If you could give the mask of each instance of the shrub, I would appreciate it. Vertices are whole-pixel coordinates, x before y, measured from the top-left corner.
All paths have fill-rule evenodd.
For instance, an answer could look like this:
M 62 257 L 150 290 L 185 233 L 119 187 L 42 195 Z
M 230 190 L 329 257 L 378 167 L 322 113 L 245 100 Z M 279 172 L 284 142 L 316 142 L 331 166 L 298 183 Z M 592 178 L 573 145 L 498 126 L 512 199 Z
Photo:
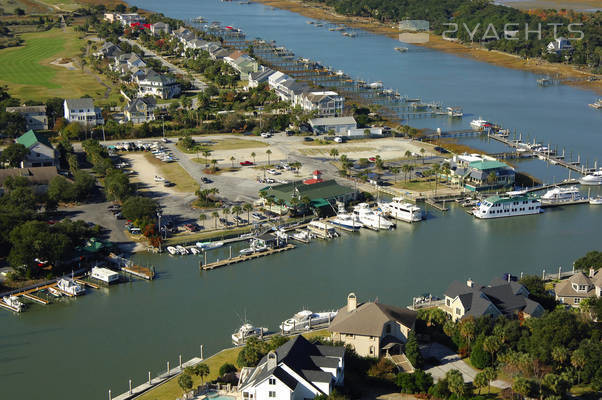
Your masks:
M 490 354 L 485 351 L 483 347 L 483 343 L 484 337 L 479 337 L 475 343 L 470 354 L 470 360 L 472 364 L 475 368 L 482 369 L 491 366 L 491 358 Z
M 229 373 L 235 372 L 238 370 L 237 369 L 233 364 L 229 363 L 225 363 L 220 367 L 219 372 L 219 376 L 222 376 Z

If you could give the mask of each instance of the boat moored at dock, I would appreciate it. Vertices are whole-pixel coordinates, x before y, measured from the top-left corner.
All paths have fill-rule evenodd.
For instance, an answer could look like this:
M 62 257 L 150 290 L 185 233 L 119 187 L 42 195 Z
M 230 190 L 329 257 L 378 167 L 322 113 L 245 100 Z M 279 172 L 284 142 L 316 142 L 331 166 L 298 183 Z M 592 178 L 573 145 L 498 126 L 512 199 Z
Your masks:
M 66 278 L 61 278 L 57 283 L 57 288 L 61 291 L 69 295 L 74 296 L 78 296 L 85 293 L 86 290 L 85 287 L 76 282 L 74 279 Z
M 337 232 L 334 227 L 330 225 L 325 222 L 319 221 L 311 221 L 308 225 L 308 230 L 312 232 L 314 235 L 323 239 L 329 239 L 334 238 L 339 236 Z
M 556 187 L 546 192 L 540 199 L 542 205 L 556 205 L 566 203 L 574 202 L 584 200 L 584 198 L 576 186 L 571 186 L 569 187 Z
M 595 186 L 596 185 L 602 185 L 602 169 L 600 169 L 582 177 L 582 178 L 579 179 L 579 183 L 583 185 Z
M 477 218 L 482 219 L 488 219 L 528 215 L 539 214 L 541 211 L 541 201 L 537 198 L 530 195 L 503 196 L 496 195 L 487 198 L 479 203 L 472 211 L 473 215 Z
M 286 320 L 279 326 L 282 332 L 287 333 L 298 331 L 304 331 L 309 330 L 313 327 L 318 325 L 329 324 L 336 316 L 337 312 L 335 311 L 314 313 L 308 310 L 302 310 L 294 315 L 292 318 Z
M 20 312 L 24 310 L 25 306 L 16 296 L 4 296 L 2 299 L 2 303 L 5 307 L 10 309 L 15 312 Z
M 589 199 L 589 204 L 594 205 L 602 205 L 602 196 L 597 196 L 599 197 L 593 197 Z
M 481 130 L 492 127 L 492 124 L 489 122 L 480 118 L 472 121 L 471 121 L 470 125 L 473 129 L 477 130 Z
M 198 247 L 203 251 L 206 251 L 218 248 L 223 246 L 225 244 L 222 242 L 197 242 L 196 245 Z
M 390 221 L 384 216 L 382 212 L 373 210 L 367 203 L 361 203 L 354 207 L 353 213 L 357 216 L 359 220 L 362 224 L 364 228 L 372 229 L 377 231 L 382 229 L 389 230 L 393 229 L 396 225 Z
M 235 332 L 231 336 L 233 344 L 237 346 L 245 343 L 248 338 L 255 337 L 261 337 L 268 332 L 268 328 L 262 327 L 255 327 L 249 323 L 245 323 Z
M 423 218 L 422 210 L 417 206 L 413 204 L 407 202 L 402 198 L 396 197 L 398 198 L 393 198 L 391 202 L 387 202 L 379 203 L 379 207 L 383 212 L 386 216 L 409 223 L 421 221 Z

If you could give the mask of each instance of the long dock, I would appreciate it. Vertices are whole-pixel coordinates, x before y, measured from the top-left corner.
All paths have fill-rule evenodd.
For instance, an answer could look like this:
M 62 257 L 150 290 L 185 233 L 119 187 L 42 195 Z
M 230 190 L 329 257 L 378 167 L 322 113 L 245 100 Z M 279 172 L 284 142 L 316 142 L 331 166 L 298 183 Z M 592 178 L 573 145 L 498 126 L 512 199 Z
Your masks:
M 46 300 L 28 293 L 29 294 L 24 294 L 23 297 L 41 304 L 45 305 L 49 304 L 49 301 Z
M 242 255 L 217 261 L 203 265 L 201 260 L 200 267 L 203 270 L 211 270 L 217 268 L 250 260 L 278 253 L 296 248 L 296 246 L 292 244 L 288 244 L 284 247 L 267 250 L 262 252 L 246 255 Z

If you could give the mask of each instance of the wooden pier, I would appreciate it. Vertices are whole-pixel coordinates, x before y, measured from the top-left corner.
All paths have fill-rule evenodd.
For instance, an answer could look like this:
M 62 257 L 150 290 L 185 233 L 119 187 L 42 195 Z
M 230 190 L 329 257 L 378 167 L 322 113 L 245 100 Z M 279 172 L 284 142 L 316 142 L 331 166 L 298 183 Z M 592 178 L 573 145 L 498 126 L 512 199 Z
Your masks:
M 100 287 L 99 285 L 83 280 L 79 279 L 75 279 L 75 282 L 80 284 L 84 286 L 88 286 L 95 289 L 99 289 Z
M 203 265 L 201 260 L 200 267 L 203 270 L 211 270 L 217 268 L 246 261 L 255 259 L 274 254 L 289 250 L 296 248 L 296 246 L 292 244 L 288 244 L 284 247 L 274 249 L 270 249 L 265 251 L 251 254 L 247 255 L 242 255 L 217 261 Z
M 443 204 L 443 205 L 436 204 L 438 203 L 433 200 L 428 198 L 424 200 L 425 204 L 426 204 L 438 210 L 439 211 L 444 212 L 450 210 L 446 207 L 445 206 L 445 200 Z
M 122 267 L 121 270 L 126 273 L 146 280 L 153 280 L 155 275 L 154 269 L 151 267 L 144 267 L 137 265 L 133 264 L 126 266 Z
M 25 293 L 27 294 L 23 294 L 23 297 L 41 304 L 45 305 L 49 304 L 49 301 L 33 295 L 34 294 Z

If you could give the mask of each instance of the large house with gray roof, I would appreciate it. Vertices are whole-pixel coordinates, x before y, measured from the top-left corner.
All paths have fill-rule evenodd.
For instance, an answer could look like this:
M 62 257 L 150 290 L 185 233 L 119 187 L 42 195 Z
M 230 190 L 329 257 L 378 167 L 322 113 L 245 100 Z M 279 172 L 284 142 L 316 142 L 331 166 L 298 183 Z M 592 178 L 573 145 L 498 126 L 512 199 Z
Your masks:
M 602 273 L 599 269 L 597 272 L 594 268 L 590 268 L 588 275 L 580 271 L 577 272 L 569 278 L 558 283 L 554 289 L 556 300 L 573 307 L 578 307 L 582 300 L 593 297 L 601 297 L 602 293 Z
M 26 122 L 26 128 L 29 130 L 48 130 L 48 118 L 46 112 L 46 105 L 41 105 L 39 106 L 29 106 L 7 107 L 5 109 L 7 113 L 17 113 L 23 116 Z
M 340 309 L 329 327 L 333 342 L 342 342 L 352 347 L 359 356 L 380 358 L 391 345 L 402 345 L 407 341 L 409 333 L 414 329 L 417 313 L 409 309 L 372 302 L 367 302 L 358 304 L 356 294 L 350 293 L 347 299 L 347 305 Z
M 179 96 L 181 93 L 181 87 L 175 78 L 162 74 L 156 72 L 151 70 L 148 74 L 138 79 L 139 90 L 138 91 L 139 97 L 152 96 L 158 97 L 162 99 L 168 99 Z
M 441 308 L 450 315 L 454 321 L 470 316 L 477 318 L 482 316 L 489 315 L 495 317 L 500 316 L 524 318 L 541 316 L 545 311 L 539 303 L 529 299 L 529 291 L 522 285 L 514 281 L 509 282 L 499 279 L 494 279 L 489 286 L 481 286 L 469 279 L 465 284 L 457 281 L 453 282 L 444 293 L 445 303 Z
M 82 98 L 78 99 L 64 99 L 64 119 L 71 123 L 72 122 L 76 122 L 86 126 L 95 126 L 104 124 L 104 120 L 100 108 L 94 106 L 94 102 L 92 98 Z
M 344 358 L 345 348 L 341 346 L 333 346 L 312 344 L 302 336 L 297 336 L 262 358 L 256 368 L 246 367 L 241 370 L 238 387 L 243 400 L 262 400 L 266 399 L 293 400 L 312 399 L 319 395 L 330 395 L 335 387 L 343 384 L 344 374 Z

